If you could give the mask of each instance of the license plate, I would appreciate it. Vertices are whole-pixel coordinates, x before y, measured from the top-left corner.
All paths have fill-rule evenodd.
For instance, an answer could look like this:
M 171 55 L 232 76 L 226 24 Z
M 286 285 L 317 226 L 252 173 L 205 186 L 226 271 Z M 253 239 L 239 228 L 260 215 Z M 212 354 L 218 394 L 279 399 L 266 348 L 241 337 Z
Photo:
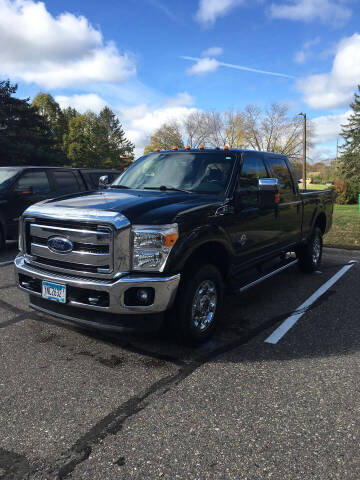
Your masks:
M 43 281 L 42 284 L 42 297 L 46 299 L 61 303 L 66 303 L 66 285 L 63 285 L 45 281 Z

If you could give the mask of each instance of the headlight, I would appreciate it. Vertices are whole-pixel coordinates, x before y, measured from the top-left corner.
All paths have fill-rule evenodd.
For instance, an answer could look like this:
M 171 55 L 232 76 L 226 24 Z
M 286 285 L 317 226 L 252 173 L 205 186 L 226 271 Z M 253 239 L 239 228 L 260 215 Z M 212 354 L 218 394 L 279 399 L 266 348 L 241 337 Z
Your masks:
M 168 257 L 171 250 L 178 238 L 178 224 L 170 224 L 172 225 L 150 226 L 132 226 L 133 252 L 133 258 L 132 260 L 133 270 L 142 271 L 163 271 Z

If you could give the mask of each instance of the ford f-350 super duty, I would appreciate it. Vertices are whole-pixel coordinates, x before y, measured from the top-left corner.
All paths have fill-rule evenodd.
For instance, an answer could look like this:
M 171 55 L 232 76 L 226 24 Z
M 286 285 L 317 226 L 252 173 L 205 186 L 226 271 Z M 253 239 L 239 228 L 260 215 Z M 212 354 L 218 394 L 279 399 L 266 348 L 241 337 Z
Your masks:
M 297 263 L 303 272 L 312 272 L 320 266 L 322 252 L 322 237 L 331 228 L 334 197 L 333 190 L 300 192 L 289 160 L 283 155 L 256 151 L 221 149 L 188 149 L 183 150 L 157 151 L 141 157 L 113 183 L 102 190 L 71 195 L 33 205 L 25 211 L 20 220 L 19 254 L 15 261 L 15 270 L 19 287 L 30 295 L 30 307 L 42 312 L 87 326 L 116 331 L 157 329 L 162 325 L 175 330 L 187 341 L 202 342 L 212 334 L 218 323 L 226 289 L 240 292 Z

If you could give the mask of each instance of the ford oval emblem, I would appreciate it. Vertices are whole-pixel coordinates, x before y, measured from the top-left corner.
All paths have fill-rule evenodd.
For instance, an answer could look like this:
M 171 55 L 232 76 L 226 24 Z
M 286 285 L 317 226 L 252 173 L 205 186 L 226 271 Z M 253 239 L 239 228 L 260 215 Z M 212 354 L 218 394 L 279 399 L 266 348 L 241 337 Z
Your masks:
M 51 237 L 50 239 L 49 237 L 47 244 L 49 249 L 53 252 L 59 254 L 63 254 L 70 253 L 73 249 L 73 243 L 69 240 L 65 238 L 61 237 Z

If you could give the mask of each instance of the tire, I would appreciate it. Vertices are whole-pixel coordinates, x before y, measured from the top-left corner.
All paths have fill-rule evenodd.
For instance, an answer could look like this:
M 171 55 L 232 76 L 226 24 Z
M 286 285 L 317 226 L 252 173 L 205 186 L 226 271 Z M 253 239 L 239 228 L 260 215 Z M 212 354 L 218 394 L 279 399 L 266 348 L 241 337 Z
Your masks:
M 214 332 L 218 324 L 223 302 L 224 290 L 222 277 L 219 271 L 214 265 L 208 264 L 197 267 L 199 268 L 194 267 L 185 272 L 180 284 L 176 299 L 173 307 L 167 316 L 167 323 L 173 333 L 184 343 L 195 345 L 199 344 L 209 339 Z M 201 316 L 201 305 L 203 314 Z
M 297 252 L 297 256 L 299 261 L 299 269 L 306 273 L 311 273 L 317 270 L 321 264 L 323 245 L 322 231 L 317 227 L 315 227 L 310 237 L 308 242 L 300 247 Z

